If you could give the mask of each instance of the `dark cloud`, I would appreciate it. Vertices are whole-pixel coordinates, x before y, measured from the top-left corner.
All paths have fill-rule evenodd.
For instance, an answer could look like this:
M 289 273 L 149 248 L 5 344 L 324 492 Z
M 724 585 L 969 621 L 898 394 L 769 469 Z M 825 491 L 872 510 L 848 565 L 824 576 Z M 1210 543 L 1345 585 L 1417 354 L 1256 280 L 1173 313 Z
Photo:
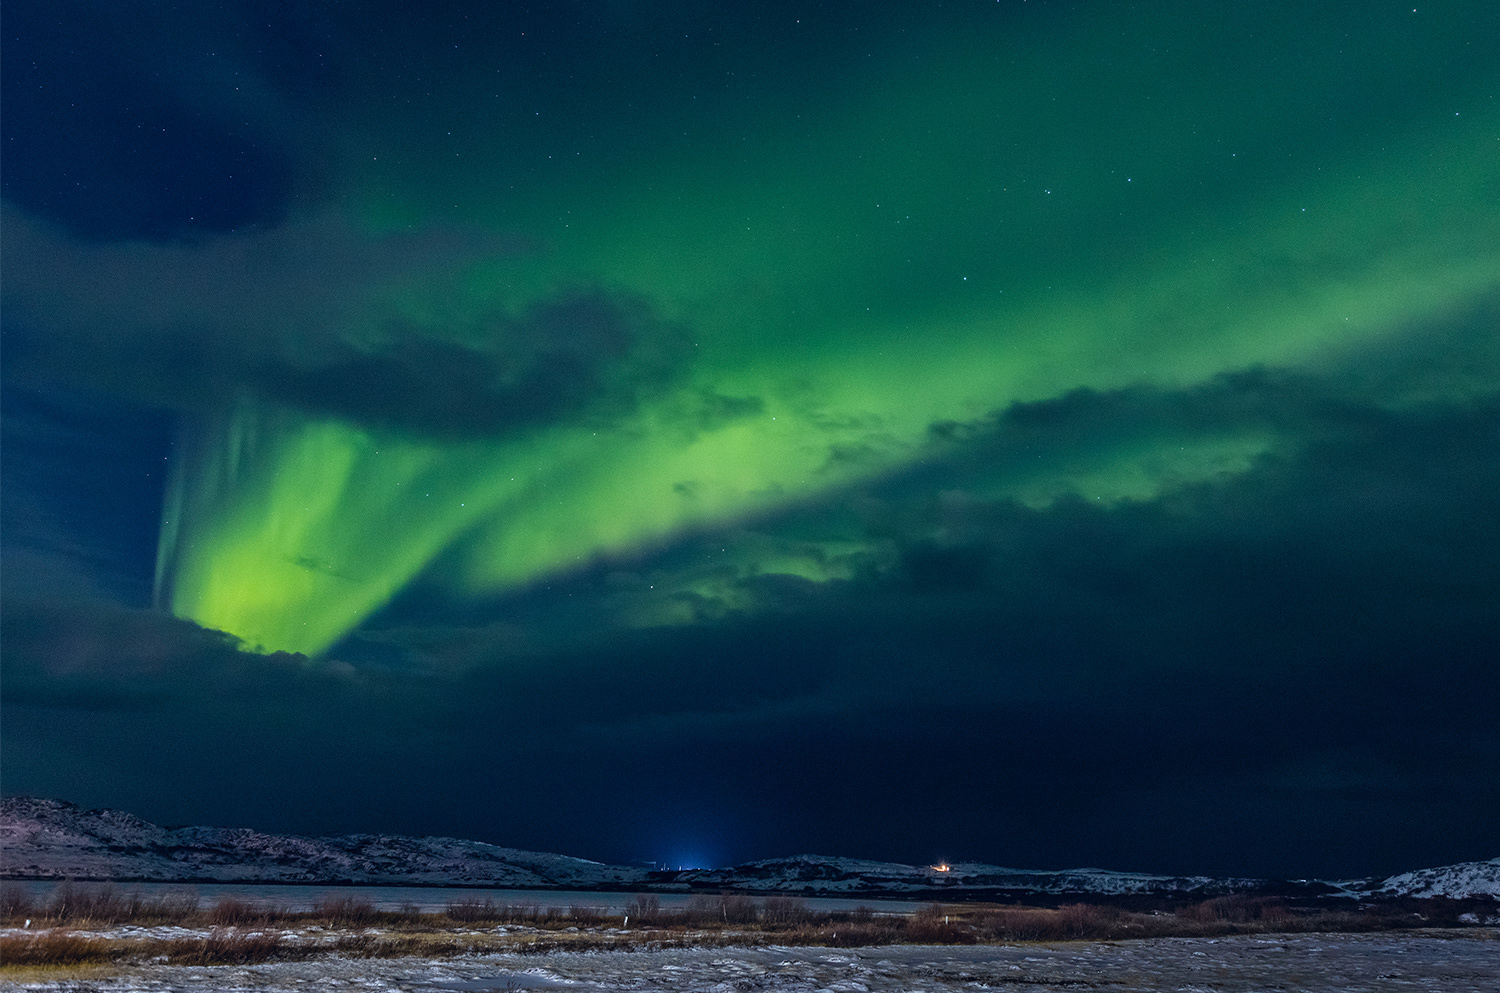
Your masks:
M 459 834 L 614 859 L 648 856 L 680 843 L 729 861 L 811 847 L 882 858 L 976 857 L 1030 865 L 1088 862 L 1167 871 L 1364 874 L 1487 855 L 1500 741 L 1489 704 L 1500 691 L 1491 658 L 1500 637 L 1500 404 L 1491 393 L 1449 402 L 1375 403 L 1359 381 L 1263 368 L 1191 387 L 1085 391 L 934 429 L 931 449 L 907 469 L 814 501 L 498 598 L 462 601 L 419 583 L 332 651 L 330 663 L 244 654 L 222 634 L 95 600 L 6 596 L 7 786 L 132 807 L 163 821 L 226 820 L 295 831 L 379 829 Z M 1028 456 L 1253 429 L 1277 439 L 1243 472 L 1170 483 L 1151 498 L 1100 503 L 1075 495 L 1028 507 L 992 485 Z M 48 448 L 57 411 L 19 417 L 6 458 Z M 708 416 L 753 415 L 752 404 L 708 398 Z M 254 768 L 254 777 L 224 780 L 224 768 Z
M 44 5 L 25 1 L 8 6 L 2 95 L 6 122 L 4 343 L 6 384 L 44 392 L 61 387 L 139 406 L 201 415 L 247 398 L 398 430 L 445 436 L 483 435 L 578 412 L 615 417 L 680 367 L 684 344 L 643 302 L 582 285 L 522 306 L 501 301 L 468 317 L 445 317 L 440 332 L 404 317 L 393 299 L 414 292 L 457 297 L 462 274 L 476 263 L 537 252 L 531 241 L 447 225 L 379 234 L 356 229 L 327 203 L 326 168 L 350 133 L 349 104 L 421 67 L 387 64 L 391 46 L 367 36 L 370 19 L 333 10 L 252 1 L 188 9 L 156 2 L 122 6 L 83 0 Z M 449 49 L 459 12 L 384 10 L 388 23 L 405 22 L 410 52 Z M 579 11 L 567 6 L 537 14 L 559 37 L 579 26 Z M 515 49 L 522 34 L 484 18 L 496 41 Z
M 187 700 L 200 702 L 220 692 L 294 694 L 308 690 L 317 680 L 304 657 L 281 654 L 259 655 L 240 652 L 231 637 L 147 610 L 134 610 L 103 601 L 37 599 L 22 595 L 9 598 L 5 611 L 6 649 L 6 692 L 8 705 L 86 709 L 158 709 Z
M 403 318 L 387 297 L 405 288 L 453 287 L 474 262 L 531 250 L 521 243 L 458 228 L 380 235 L 361 233 L 331 215 L 180 245 L 81 243 L 12 210 L 5 243 L 7 379 L 35 386 L 64 383 L 146 406 L 202 414 L 249 399 L 372 425 L 440 436 L 483 436 L 568 415 L 619 416 L 680 372 L 688 349 L 685 332 L 657 317 L 643 301 L 590 288 L 570 289 L 515 310 L 496 304 L 470 317 L 444 322 L 441 332 Z M 710 397 L 701 416 L 723 419 L 752 401 Z
M 861 491 L 486 604 L 468 604 L 469 622 L 409 593 L 333 653 L 370 679 L 338 712 L 373 739 L 399 728 L 418 737 L 429 764 L 353 762 L 346 775 L 380 780 L 404 799 L 440 789 L 501 791 L 527 814 L 452 810 L 451 830 L 620 858 L 661 847 L 665 822 L 680 823 L 728 859 L 772 854 L 791 844 L 913 860 L 944 853 L 1041 865 L 1080 860 L 1174 871 L 1367 873 L 1483 855 L 1500 746 L 1489 704 L 1499 689 L 1490 656 L 1500 639 L 1499 406 L 1493 402 L 1393 412 L 1332 398 L 1313 381 L 1261 373 L 1190 390 L 1084 395 L 1000 415 L 948 457 Z M 1273 418 L 1300 440 L 1238 476 L 1191 483 L 1146 500 L 1103 505 L 1074 498 L 1041 508 L 940 489 L 983 448 L 1011 432 L 1080 427 L 1092 413 L 1133 411 L 1149 423 L 1174 411 L 1211 408 Z M 771 555 L 821 532 L 866 542 L 847 578 L 823 581 L 698 565 L 699 556 L 736 542 Z M 683 613 L 673 626 L 633 626 L 655 597 L 694 595 L 711 576 L 722 609 Z M 319 729 L 285 731 L 323 758 L 344 752 Z M 395 800 L 367 813 L 387 824 L 416 823 Z M 298 704 L 310 721 L 321 705 L 313 695 Z M 642 791 L 656 798 L 650 818 L 639 811 Z M 611 823 L 607 845 L 588 823 Z

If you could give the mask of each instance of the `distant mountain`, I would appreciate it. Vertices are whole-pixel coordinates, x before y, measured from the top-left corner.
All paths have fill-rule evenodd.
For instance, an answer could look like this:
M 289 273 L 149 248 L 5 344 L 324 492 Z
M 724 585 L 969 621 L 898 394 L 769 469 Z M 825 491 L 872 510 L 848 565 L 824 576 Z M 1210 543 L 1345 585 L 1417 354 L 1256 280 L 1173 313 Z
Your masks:
M 1164 876 L 1093 869 L 1075 869 L 1059 871 L 1021 870 L 975 863 L 957 863 L 940 867 L 918 866 L 811 855 L 803 855 L 755 862 L 727 869 L 685 871 L 674 874 L 677 881 L 702 889 L 719 887 L 784 892 L 840 894 L 927 894 L 935 892 L 970 895 L 979 892 L 1061 895 L 1083 894 L 1104 896 L 1197 894 L 1205 896 L 1263 888 L 1268 884 L 1262 880 Z
M 1151 875 L 1095 869 L 1021 870 L 974 863 L 919 866 L 812 855 L 765 860 L 725 869 L 657 871 L 500 847 L 476 841 L 361 834 L 312 838 L 263 834 L 252 830 L 199 827 L 163 828 L 117 810 L 84 810 L 63 801 L 18 797 L 0 800 L 0 874 L 7 878 L 199 882 L 330 883 L 625 891 L 785 893 L 806 896 L 904 897 L 910 899 L 1140 898 L 1199 899 L 1233 893 L 1362 899 L 1411 897 L 1500 898 L 1500 859 L 1410 872 L 1383 879 L 1330 882 Z
M 646 870 L 603 864 L 559 855 L 522 851 L 466 840 L 358 834 L 316 838 L 262 834 L 251 830 L 201 827 L 163 828 L 126 813 L 110 810 L 84 810 L 62 801 L 17 797 L 0 800 L 0 873 L 11 878 L 63 878 L 133 881 L 191 881 L 309 883 L 354 882 L 361 883 L 586 889 L 627 888 L 642 883 Z
M 1449 866 L 1411 871 L 1386 878 L 1369 890 L 1372 896 L 1408 896 L 1418 898 L 1443 897 L 1458 899 L 1485 897 L 1500 900 L 1500 858 L 1486 861 L 1462 863 Z

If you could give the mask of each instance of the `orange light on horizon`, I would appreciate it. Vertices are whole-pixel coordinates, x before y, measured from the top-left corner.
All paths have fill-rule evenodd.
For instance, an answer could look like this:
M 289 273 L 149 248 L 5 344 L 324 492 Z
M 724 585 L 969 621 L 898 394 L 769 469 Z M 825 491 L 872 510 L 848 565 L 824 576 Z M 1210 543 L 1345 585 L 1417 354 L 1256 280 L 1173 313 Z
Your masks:
M 950 866 L 946 863 L 940 863 L 929 867 L 936 872 L 950 872 Z

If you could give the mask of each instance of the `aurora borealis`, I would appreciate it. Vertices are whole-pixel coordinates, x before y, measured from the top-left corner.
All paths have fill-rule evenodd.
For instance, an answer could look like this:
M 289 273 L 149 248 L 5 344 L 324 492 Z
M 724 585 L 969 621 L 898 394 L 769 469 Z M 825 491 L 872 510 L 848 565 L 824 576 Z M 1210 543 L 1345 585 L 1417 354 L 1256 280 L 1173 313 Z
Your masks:
M 136 18 L 81 0 L 6 11 L 4 301 L 8 778 L 33 791 L 155 806 L 155 820 L 262 817 L 257 827 L 438 830 L 599 857 L 736 857 L 818 847 L 879 857 L 1047 860 L 1181 871 L 1292 872 L 1299 852 L 1245 840 L 1289 817 L 1309 862 L 1373 873 L 1387 860 L 1488 858 L 1483 783 L 1500 771 L 1491 652 L 1500 634 L 1500 419 L 1500 56 L 1500 17 L 1485 5 L 960 3 L 932 9 L 557 2 L 532 7 L 238 4 L 187 11 L 145 3 Z M 261 771 L 241 799 L 159 759 L 213 740 Z M 929 792 L 923 751 L 940 743 L 948 778 Z M 387 799 L 341 806 L 346 785 L 378 783 Z M 824 755 L 826 781 L 795 770 L 806 752 Z M 607 840 L 588 811 L 628 826 Z M 483 796 L 526 796 L 530 816 Z M 747 741 L 777 758 L 745 765 Z M 746 825 L 768 803 L 776 825 Z

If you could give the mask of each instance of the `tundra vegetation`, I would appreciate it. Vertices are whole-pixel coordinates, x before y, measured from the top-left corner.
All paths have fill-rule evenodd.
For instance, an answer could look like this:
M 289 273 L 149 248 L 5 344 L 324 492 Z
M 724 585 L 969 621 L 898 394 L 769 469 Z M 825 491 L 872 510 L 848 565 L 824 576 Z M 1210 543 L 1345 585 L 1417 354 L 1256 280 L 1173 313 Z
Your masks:
M 617 914 L 598 906 L 547 907 L 476 897 L 453 901 L 440 911 L 424 911 L 413 905 L 385 911 L 359 895 L 326 895 L 304 911 L 229 896 L 206 905 L 191 891 L 150 897 L 117 886 L 63 883 L 42 899 L 18 884 L 0 885 L 0 972 L 162 962 L 186 965 L 241 964 L 334 955 L 348 957 L 444 957 L 492 952 L 543 954 L 550 952 L 705 946 L 782 945 L 848 947 L 888 944 L 968 944 L 1213 936 L 1267 933 L 1342 932 L 1464 927 L 1497 919 L 1494 901 L 1406 900 L 1336 907 L 1298 905 L 1273 898 L 1230 895 L 1153 910 L 1077 901 L 1053 905 L 929 904 L 910 914 L 884 913 L 870 906 L 844 911 L 818 910 L 796 896 L 698 895 L 682 906 L 666 907 L 655 894 L 634 895 Z

